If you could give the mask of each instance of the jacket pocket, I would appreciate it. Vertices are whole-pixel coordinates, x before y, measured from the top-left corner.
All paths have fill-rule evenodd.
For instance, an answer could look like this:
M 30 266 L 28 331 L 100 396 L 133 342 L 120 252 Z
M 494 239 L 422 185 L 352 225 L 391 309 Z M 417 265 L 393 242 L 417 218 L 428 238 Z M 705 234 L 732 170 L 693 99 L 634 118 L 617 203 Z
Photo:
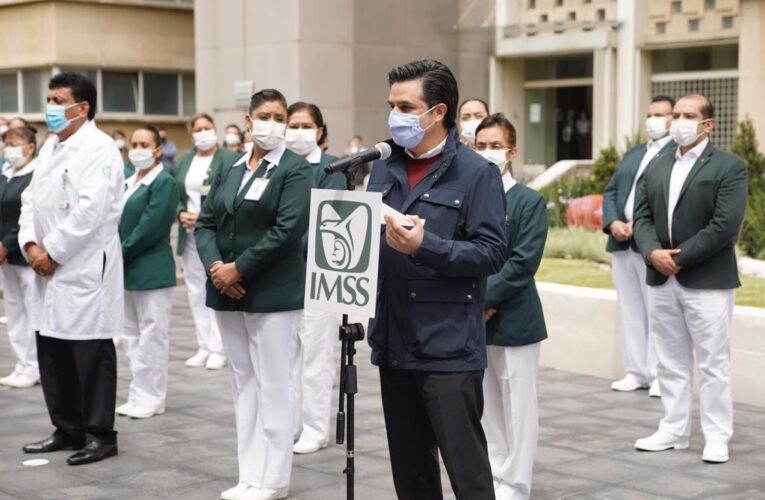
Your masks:
M 420 218 L 426 220 L 425 229 L 438 235 L 446 239 L 453 239 L 463 204 L 465 195 L 463 192 L 445 188 L 431 188 L 419 197 L 417 209 L 415 212 Z

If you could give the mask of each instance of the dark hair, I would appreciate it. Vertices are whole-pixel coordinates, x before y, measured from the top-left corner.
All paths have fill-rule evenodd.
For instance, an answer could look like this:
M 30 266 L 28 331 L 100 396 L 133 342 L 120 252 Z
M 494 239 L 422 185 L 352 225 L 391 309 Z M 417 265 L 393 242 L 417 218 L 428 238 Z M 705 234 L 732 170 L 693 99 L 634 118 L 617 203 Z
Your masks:
M 363 142 L 363 137 L 359 135 L 355 135 L 350 139 L 354 140 L 352 139 L 357 139 L 361 142 Z
M 248 114 L 252 114 L 253 111 L 261 105 L 267 102 L 279 102 L 286 110 L 288 106 L 286 99 L 282 93 L 275 89 L 263 89 L 252 95 L 250 102 Z
M 479 132 L 484 129 L 494 127 L 498 127 L 503 129 L 506 135 L 509 144 L 511 148 L 515 148 L 517 145 L 517 138 L 516 129 L 503 113 L 495 113 L 484 118 L 476 128 L 476 138 Z
M 8 138 L 13 137 L 21 138 L 27 142 L 34 145 L 36 150 L 37 144 L 37 129 L 32 125 L 26 125 L 26 126 L 9 129 L 2 137 L 3 141 L 7 141 Z
M 679 99 L 694 98 L 701 98 L 704 102 L 701 107 L 700 111 L 702 116 L 706 120 L 715 118 L 715 107 L 706 95 L 699 93 L 693 93 L 683 96 Z
M 191 132 L 197 120 L 201 119 L 205 119 L 215 126 L 214 120 L 213 120 L 212 116 L 206 113 L 195 113 L 191 118 L 188 124 L 188 131 Z
M 328 136 L 327 126 L 325 122 L 322 114 L 319 108 L 315 104 L 299 101 L 290 105 L 287 111 L 288 118 L 298 111 L 306 111 L 308 112 L 317 128 L 321 128 L 322 132 L 317 141 L 317 144 L 321 145 Z
M 469 102 L 474 102 L 472 101 L 478 102 L 483 106 L 485 111 L 488 114 L 486 115 L 490 114 L 488 104 L 483 100 L 479 98 L 471 98 L 464 100 L 460 105 L 457 112 L 457 117 L 459 117 L 461 113 L 461 108 L 462 110 L 463 106 Z
M 89 106 L 87 118 L 90 120 L 94 119 L 96 111 L 97 93 L 95 85 L 85 76 L 81 74 L 72 72 L 64 72 L 53 76 L 49 82 L 48 89 L 51 90 L 62 88 L 69 88 L 75 102 L 87 102 Z
M 671 108 L 674 108 L 676 102 L 675 99 L 670 96 L 666 95 L 656 95 L 651 99 L 651 103 L 663 102 L 667 102 L 669 103 Z
M 430 108 L 441 103 L 445 104 L 447 109 L 444 119 L 444 125 L 446 129 L 450 129 L 455 125 L 459 95 L 457 81 L 449 68 L 439 61 L 428 59 L 406 63 L 393 68 L 388 75 L 388 81 L 390 85 L 397 83 L 420 79 L 422 80 L 423 98 Z
M 148 124 L 141 124 L 137 126 L 133 132 L 140 130 L 144 130 L 150 132 L 155 144 L 155 148 L 161 146 L 161 140 L 158 129 L 152 125 Z
M 20 121 L 22 124 L 22 126 L 29 126 L 30 124 L 27 120 L 21 117 L 15 117 L 9 120 L 8 119 L 8 124 L 9 124 L 15 121 Z
M 111 136 L 113 137 L 117 135 L 120 135 L 127 138 L 125 132 L 120 129 L 116 129 L 112 132 Z

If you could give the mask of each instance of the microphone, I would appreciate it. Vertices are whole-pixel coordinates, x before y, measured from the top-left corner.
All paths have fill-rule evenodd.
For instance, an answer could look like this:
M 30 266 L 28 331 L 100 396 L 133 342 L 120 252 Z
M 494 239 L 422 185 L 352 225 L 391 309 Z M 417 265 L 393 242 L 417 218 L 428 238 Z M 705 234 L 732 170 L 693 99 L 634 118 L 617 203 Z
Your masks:
M 350 168 L 378 159 L 383 160 L 387 159 L 391 154 L 392 150 L 391 146 L 386 142 L 379 142 L 372 148 L 350 156 L 335 161 L 326 166 L 324 170 L 326 174 L 333 174 L 346 171 Z

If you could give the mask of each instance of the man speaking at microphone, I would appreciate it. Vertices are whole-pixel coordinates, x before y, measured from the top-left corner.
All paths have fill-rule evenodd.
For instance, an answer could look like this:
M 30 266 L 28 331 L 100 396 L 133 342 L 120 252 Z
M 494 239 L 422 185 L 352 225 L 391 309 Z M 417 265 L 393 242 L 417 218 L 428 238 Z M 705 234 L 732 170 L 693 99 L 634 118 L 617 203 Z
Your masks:
M 483 410 L 482 380 L 486 362 L 485 331 L 483 316 L 486 277 L 500 270 L 505 258 L 505 201 L 498 169 L 461 143 L 455 123 L 458 98 L 457 82 L 449 68 L 435 60 L 421 60 L 399 66 L 389 71 L 389 128 L 395 146 L 389 159 L 375 161 L 367 190 L 382 193 L 384 203 L 409 216 L 414 225 L 406 227 L 386 216 L 385 239 L 381 242 L 376 316 L 369 324 L 369 342 L 372 348 L 372 363 L 380 368 L 381 391 L 394 483 L 399 500 L 442 500 L 438 454 L 440 450 L 457 500 L 486 500 L 495 498 L 486 441 L 480 422 Z

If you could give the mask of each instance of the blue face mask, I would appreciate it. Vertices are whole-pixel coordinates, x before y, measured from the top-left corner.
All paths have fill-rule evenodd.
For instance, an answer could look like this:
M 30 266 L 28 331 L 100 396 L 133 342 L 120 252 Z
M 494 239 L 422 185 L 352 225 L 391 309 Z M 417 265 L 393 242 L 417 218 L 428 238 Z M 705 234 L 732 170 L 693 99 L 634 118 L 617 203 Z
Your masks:
M 54 133 L 58 133 L 64 130 L 73 120 L 67 119 L 65 113 L 69 108 L 79 104 L 80 103 L 75 103 L 69 106 L 51 104 L 47 104 L 45 114 L 45 121 L 49 130 Z
M 420 124 L 420 118 L 425 115 L 431 112 L 435 107 L 435 105 L 420 115 L 416 115 L 391 111 L 389 117 L 388 123 L 391 136 L 394 142 L 398 145 L 407 149 L 411 149 L 419 145 L 422 141 L 426 131 L 434 122 L 423 130 Z

